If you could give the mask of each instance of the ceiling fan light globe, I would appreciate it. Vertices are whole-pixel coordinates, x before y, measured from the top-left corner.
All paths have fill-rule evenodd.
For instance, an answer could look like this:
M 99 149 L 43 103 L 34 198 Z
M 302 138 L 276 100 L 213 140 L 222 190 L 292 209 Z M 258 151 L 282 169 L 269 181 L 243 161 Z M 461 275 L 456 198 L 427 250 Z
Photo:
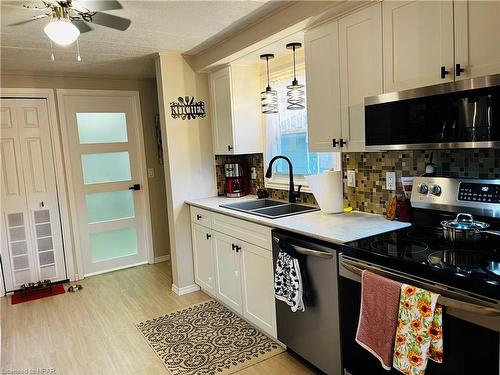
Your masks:
M 61 46 L 68 46 L 76 41 L 80 34 L 79 29 L 68 20 L 62 19 L 54 19 L 45 26 L 44 31 L 49 38 L 55 43 Z

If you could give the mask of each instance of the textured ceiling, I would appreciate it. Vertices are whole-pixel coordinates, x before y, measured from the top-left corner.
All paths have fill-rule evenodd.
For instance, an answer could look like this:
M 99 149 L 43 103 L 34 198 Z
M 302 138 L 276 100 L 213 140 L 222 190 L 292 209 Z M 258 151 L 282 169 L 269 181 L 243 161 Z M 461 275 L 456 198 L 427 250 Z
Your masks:
M 1 22 L 1 71 L 17 71 L 35 73 L 49 73 L 91 75 L 109 75 L 133 77 L 154 77 L 153 55 L 157 52 L 185 52 L 191 50 L 208 39 L 215 38 L 237 26 L 257 12 L 258 8 L 263 7 L 266 0 L 256 1 L 121 1 L 123 9 L 111 11 L 107 13 L 132 19 L 132 24 L 127 31 L 118 31 L 97 25 L 92 25 L 93 31 L 83 34 L 79 38 L 82 62 L 76 61 L 76 44 L 62 48 L 54 45 L 55 62 L 50 60 L 50 43 L 43 31 L 43 26 L 48 22 L 44 19 L 17 26 L 8 25 L 33 17 L 41 12 L 23 8 L 21 4 L 36 3 L 32 1 L 2 1 L 0 2 Z

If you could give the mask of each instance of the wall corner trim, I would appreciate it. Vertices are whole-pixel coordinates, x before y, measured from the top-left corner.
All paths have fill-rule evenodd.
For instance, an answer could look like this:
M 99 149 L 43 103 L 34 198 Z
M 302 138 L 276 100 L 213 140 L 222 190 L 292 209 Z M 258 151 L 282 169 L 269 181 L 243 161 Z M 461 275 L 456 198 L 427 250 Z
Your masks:
M 166 254 L 166 255 L 159 256 L 154 258 L 154 262 L 155 264 L 158 263 L 164 262 L 170 260 L 170 254 Z
M 194 292 L 198 291 L 201 289 L 200 288 L 197 284 L 193 284 L 185 287 L 180 288 L 174 284 L 172 284 L 172 291 L 176 294 L 180 296 Z

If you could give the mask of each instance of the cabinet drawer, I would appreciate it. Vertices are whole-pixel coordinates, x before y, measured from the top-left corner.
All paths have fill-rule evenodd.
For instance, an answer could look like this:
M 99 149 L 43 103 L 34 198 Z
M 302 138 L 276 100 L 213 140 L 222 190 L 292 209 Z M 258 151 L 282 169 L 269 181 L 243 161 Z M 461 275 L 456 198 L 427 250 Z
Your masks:
M 261 225 L 238 219 L 230 216 L 219 214 L 213 214 L 213 219 L 212 228 L 215 230 L 233 237 L 269 250 L 272 250 L 271 235 L 271 228 Z
M 191 221 L 200 225 L 202 225 L 209 228 L 212 228 L 213 214 L 212 212 L 192 206 L 191 207 Z

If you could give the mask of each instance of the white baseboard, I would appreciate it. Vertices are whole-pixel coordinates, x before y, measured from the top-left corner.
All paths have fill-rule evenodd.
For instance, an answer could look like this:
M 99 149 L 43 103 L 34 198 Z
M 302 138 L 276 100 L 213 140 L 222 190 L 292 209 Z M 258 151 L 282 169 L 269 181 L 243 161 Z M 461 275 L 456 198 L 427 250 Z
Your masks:
M 176 294 L 180 296 L 183 295 L 190 293 L 195 292 L 200 290 L 200 288 L 197 284 L 193 284 L 185 287 L 180 288 L 174 284 L 172 284 L 172 291 Z
M 170 260 L 170 256 L 169 254 L 165 254 L 167 255 L 159 256 L 154 258 L 154 262 L 155 264 L 158 263 L 164 262 Z

